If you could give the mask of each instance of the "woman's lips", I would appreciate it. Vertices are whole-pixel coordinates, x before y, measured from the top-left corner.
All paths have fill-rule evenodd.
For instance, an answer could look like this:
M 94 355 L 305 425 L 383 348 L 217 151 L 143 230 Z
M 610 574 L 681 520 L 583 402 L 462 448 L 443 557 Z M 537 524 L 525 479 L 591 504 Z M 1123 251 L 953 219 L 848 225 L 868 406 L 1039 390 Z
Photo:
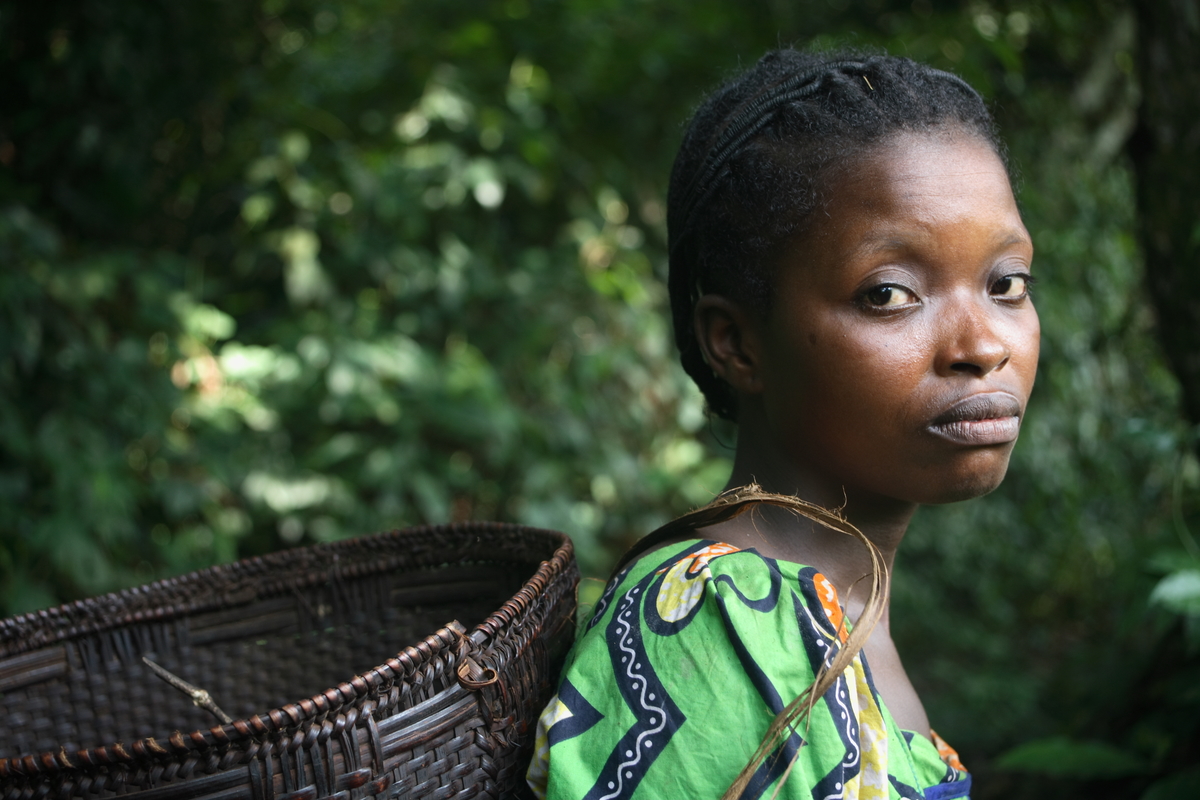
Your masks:
M 972 395 L 957 401 L 930 423 L 928 430 L 940 437 L 955 443 L 971 446 L 981 446 L 1003 444 L 1015 441 L 1018 435 L 1020 426 L 1021 405 L 1015 396 L 1004 392 L 992 392 Z

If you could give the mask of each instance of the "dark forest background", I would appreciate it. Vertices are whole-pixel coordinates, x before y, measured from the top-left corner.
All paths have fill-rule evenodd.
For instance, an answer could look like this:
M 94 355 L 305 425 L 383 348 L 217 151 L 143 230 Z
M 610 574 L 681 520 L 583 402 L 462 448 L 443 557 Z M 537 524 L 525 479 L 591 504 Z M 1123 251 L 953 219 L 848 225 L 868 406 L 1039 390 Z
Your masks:
M 686 119 L 704 90 L 777 44 L 882 48 L 958 72 L 989 97 L 1009 142 L 1023 211 L 1036 243 L 1044 354 L 1029 418 L 1004 487 L 984 500 L 921 511 L 901 552 L 895 584 L 894 632 L 935 725 L 976 773 L 976 798 L 1180 798 L 1200 796 L 1200 268 L 1200 4 L 1195 0 L 717 2 L 713 0 L 349 0 L 37 1 L 0 6 L 0 612 L 19 613 L 275 549 L 421 523 L 494 518 L 562 529 L 573 535 L 585 574 L 598 578 L 631 540 L 711 496 L 725 481 L 733 431 L 713 424 L 676 363 L 666 321 L 664 200 L 667 174 Z

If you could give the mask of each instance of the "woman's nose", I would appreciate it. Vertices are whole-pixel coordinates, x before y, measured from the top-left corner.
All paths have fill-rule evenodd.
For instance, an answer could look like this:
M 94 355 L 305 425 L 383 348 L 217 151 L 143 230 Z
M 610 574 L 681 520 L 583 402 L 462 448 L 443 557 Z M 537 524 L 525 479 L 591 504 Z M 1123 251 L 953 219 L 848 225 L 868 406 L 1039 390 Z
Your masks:
M 981 377 L 1005 366 L 1011 355 L 1011 350 L 1003 334 L 1003 321 L 997 318 L 997 309 L 992 305 L 969 303 L 966 307 L 960 306 L 946 317 L 940 333 L 941 345 L 938 358 L 938 372 L 945 375 L 966 374 Z

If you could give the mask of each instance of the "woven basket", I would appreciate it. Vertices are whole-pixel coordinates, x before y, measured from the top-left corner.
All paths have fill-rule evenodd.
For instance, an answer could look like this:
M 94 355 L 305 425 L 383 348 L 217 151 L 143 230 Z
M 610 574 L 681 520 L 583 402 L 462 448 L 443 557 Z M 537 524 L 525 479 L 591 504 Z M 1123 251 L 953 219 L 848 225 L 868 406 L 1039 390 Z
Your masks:
M 489 523 L 420 528 L 277 553 L 0 622 L 0 798 L 100 798 L 119 795 L 144 800 L 284 800 L 500 797 L 521 794 L 538 714 L 551 693 L 561 659 L 573 638 L 577 571 L 568 537 L 554 532 Z M 143 655 L 210 696 L 234 720 L 225 725 L 151 672 Z

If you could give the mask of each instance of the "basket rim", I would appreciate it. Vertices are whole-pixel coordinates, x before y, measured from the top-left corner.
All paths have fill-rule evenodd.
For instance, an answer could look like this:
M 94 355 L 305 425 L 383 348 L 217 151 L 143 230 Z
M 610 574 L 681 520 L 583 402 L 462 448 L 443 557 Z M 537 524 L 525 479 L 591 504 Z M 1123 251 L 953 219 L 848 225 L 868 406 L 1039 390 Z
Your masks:
M 296 565 L 305 555 L 330 556 L 336 561 L 341 551 L 353 550 L 376 540 L 408 538 L 449 532 L 467 534 L 474 531 L 528 533 L 563 536 L 559 531 L 511 523 L 484 521 L 467 521 L 447 524 L 413 526 L 334 541 L 283 549 L 158 580 L 145 584 L 69 602 L 58 606 L 0 619 L 0 661 L 40 649 L 58 642 L 138 623 L 160 622 L 271 596 L 277 593 L 269 589 L 255 591 L 254 595 L 213 597 L 209 602 L 183 601 L 177 597 L 150 608 L 136 608 L 142 600 L 155 594 L 181 594 L 191 587 L 204 587 L 219 582 L 231 582 L 234 578 L 269 574 L 271 570 Z M 37 635 L 31 637 L 27 631 L 18 639 L 13 635 L 25 626 L 34 628 Z M 95 612 L 105 606 L 105 616 L 97 619 Z M 380 563 L 374 571 L 385 572 L 387 567 Z
M 152 762 L 198 750 L 203 751 L 296 728 L 316 719 L 335 714 L 415 671 L 418 665 L 453 645 L 479 648 L 497 637 L 511 621 L 528 611 L 553 580 L 570 571 L 574 560 L 573 542 L 565 532 L 510 523 L 468 522 L 411 527 L 281 551 L 212 567 L 95 598 L 134 597 L 155 588 L 167 588 L 185 580 L 194 580 L 245 566 L 269 566 L 275 556 L 364 544 L 374 540 L 407 534 L 484 528 L 489 531 L 547 535 L 559 543 L 549 558 L 544 559 L 516 593 L 469 632 L 455 620 L 361 674 L 316 694 L 253 716 L 185 734 L 176 729 L 168 738 L 166 747 L 152 736 L 125 745 L 119 742 L 83 749 L 70 755 L 64 750 L 0 758 L 0 780 L 27 779 L 38 775 L 100 767 Z M 85 607 L 89 598 L 0 621 L 0 631 L 22 622 Z M 109 628 L 132 622 L 154 621 L 195 612 L 192 608 L 161 616 L 133 615 L 104 627 Z M 94 631 L 74 629 L 48 642 L 40 642 L 33 650 Z M 374 702 L 365 700 L 359 714 L 374 712 Z

